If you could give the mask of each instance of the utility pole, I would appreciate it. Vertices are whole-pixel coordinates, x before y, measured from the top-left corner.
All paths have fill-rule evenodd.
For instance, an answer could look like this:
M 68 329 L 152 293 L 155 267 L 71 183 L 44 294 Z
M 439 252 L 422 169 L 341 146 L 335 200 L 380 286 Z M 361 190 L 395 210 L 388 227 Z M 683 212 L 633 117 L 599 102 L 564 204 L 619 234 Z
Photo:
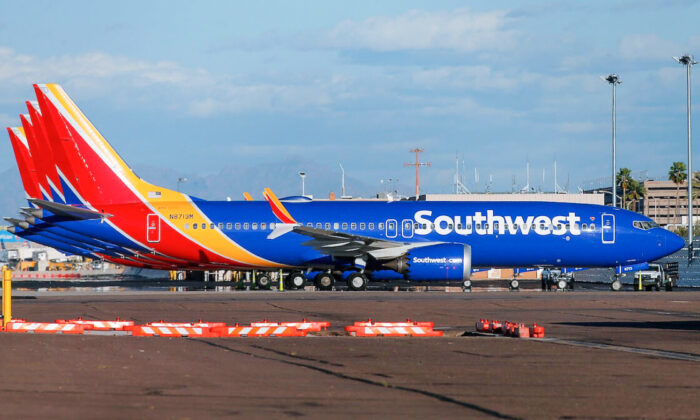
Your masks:
M 601 79 L 612 85 L 612 199 L 613 207 L 617 206 L 616 199 L 616 85 L 621 84 L 618 74 L 611 74 L 606 77 L 601 76 Z
M 686 54 L 681 57 L 673 57 L 677 62 L 685 66 L 686 66 L 687 86 L 687 137 L 688 163 L 687 167 L 688 173 L 687 177 L 688 183 L 688 241 L 689 261 L 692 262 L 693 258 L 693 211 L 692 180 L 693 176 L 692 167 L 692 141 L 691 118 L 691 66 L 697 64 L 697 63 L 690 54 Z
M 342 192 L 341 197 L 342 198 L 346 196 L 345 184 L 344 171 L 343 165 L 339 163 L 339 164 L 341 171 L 341 188 Z
M 416 163 L 404 163 L 404 167 L 415 166 L 416 170 L 416 201 L 419 196 L 419 166 L 425 166 L 430 167 L 432 163 L 423 163 L 419 161 L 419 154 L 425 151 L 421 148 L 417 148 L 413 149 L 409 149 L 411 153 L 415 153 L 416 157 Z

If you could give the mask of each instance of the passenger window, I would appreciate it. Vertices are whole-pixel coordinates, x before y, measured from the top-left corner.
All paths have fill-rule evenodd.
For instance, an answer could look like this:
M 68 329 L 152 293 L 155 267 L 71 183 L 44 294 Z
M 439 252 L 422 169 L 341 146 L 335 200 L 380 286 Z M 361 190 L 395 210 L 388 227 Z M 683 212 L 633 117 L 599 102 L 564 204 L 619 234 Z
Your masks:
M 260 225 L 260 229 L 262 230 L 266 230 L 267 226 L 266 223 L 261 223 Z
M 589 227 L 589 228 L 592 233 L 595 229 L 595 224 L 593 223 L 591 223 Z
M 342 228 L 343 230 L 347 230 L 348 228 L 348 224 L 349 223 L 346 222 L 342 223 Z
M 273 230 L 275 229 L 275 223 L 270 223 L 269 226 L 270 229 Z
M 369 223 L 368 225 L 368 229 L 370 230 L 374 230 L 374 223 Z
M 206 229 L 207 225 L 206 223 L 202 223 L 201 226 L 202 229 Z
M 383 231 L 384 229 L 384 223 L 379 223 L 378 226 L 379 230 Z
M 232 228 L 232 223 L 228 222 L 230 223 L 226 223 L 226 228 L 227 230 L 231 230 Z
M 453 229 L 453 225 L 451 223 L 449 224 L 448 225 L 448 229 Z
M 331 224 L 327 222 L 326 221 L 325 225 L 324 225 L 326 230 L 330 230 L 331 226 Z
M 240 230 L 241 228 L 241 223 L 235 223 L 235 230 Z
M 248 224 L 247 222 L 243 224 L 243 228 L 244 230 L 248 230 L 249 228 L 249 222 Z
M 258 224 L 256 223 L 252 223 L 252 230 L 257 230 L 258 228 Z
M 360 230 L 365 230 L 366 225 L 364 224 L 366 223 L 360 223 Z
M 316 223 L 316 228 L 318 229 L 322 229 L 322 224 L 319 222 L 320 223 Z
M 335 222 L 333 225 L 333 229 L 336 230 L 338 230 L 340 226 L 339 223 Z
M 222 223 L 218 223 L 218 228 L 222 230 L 223 230 L 224 226 L 224 224 Z
M 197 223 L 193 223 L 193 227 L 192 225 L 193 229 L 197 230 L 196 229 L 198 228 L 198 224 Z
M 584 223 L 582 225 L 582 230 L 586 231 L 587 229 L 587 225 L 588 224 Z
M 189 223 L 185 223 L 184 225 L 184 229 L 189 229 Z
M 356 230 L 357 228 L 357 224 L 355 223 L 351 223 L 351 230 Z
M 313 227 L 313 223 L 309 222 L 307 224 L 308 227 Z

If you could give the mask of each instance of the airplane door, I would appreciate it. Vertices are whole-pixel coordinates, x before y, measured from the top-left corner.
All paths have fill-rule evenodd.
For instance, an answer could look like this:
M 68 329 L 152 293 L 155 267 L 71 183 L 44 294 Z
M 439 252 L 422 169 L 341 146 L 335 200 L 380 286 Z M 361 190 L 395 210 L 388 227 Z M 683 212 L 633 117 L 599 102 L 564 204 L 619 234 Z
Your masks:
M 404 219 L 402 222 L 402 236 L 405 238 L 412 238 L 414 234 L 413 229 L 413 221 L 410 219 Z
M 160 217 L 156 214 L 147 214 L 147 242 L 160 242 Z
M 389 238 L 395 238 L 397 235 L 397 221 L 394 219 L 390 219 L 386 221 L 386 237 Z
M 602 214 L 602 243 L 607 244 L 611 244 L 615 242 L 615 219 L 614 215 L 610 214 Z

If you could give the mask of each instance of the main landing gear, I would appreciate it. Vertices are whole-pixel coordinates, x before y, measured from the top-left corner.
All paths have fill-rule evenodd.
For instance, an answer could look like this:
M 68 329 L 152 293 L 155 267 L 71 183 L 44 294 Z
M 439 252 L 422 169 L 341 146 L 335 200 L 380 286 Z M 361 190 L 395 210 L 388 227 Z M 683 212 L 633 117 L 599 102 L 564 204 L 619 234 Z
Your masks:
M 334 276 L 330 273 L 325 272 L 321 272 L 315 276 L 314 281 L 315 286 L 320 290 L 327 291 L 332 290 L 335 280 Z
M 349 275 L 347 279 L 348 290 L 355 291 L 366 290 L 368 280 L 367 276 L 360 272 L 356 272 Z
M 285 286 L 291 290 L 296 289 L 300 289 L 304 288 L 307 279 L 303 272 L 292 272 L 285 280 Z
M 622 283 L 620 279 L 618 274 L 615 274 L 615 276 L 613 281 L 611 284 L 611 290 L 616 291 L 620 291 L 622 288 Z

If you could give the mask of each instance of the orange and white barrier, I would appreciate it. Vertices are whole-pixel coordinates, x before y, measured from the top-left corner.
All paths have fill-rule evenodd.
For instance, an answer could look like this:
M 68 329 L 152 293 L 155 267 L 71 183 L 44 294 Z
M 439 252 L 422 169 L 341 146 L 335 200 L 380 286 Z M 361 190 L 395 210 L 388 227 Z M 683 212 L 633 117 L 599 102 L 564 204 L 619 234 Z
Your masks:
M 51 333 L 74 334 L 82 334 L 85 329 L 84 325 L 53 323 L 38 323 L 22 321 L 22 320 L 17 321 L 13 320 L 6 325 L 4 330 L 5 332 L 28 333 Z
M 373 322 L 371 319 L 367 321 L 355 322 L 353 325 L 344 327 L 347 333 L 352 336 L 363 337 L 374 337 L 378 336 L 391 337 L 407 336 L 420 337 L 434 337 L 443 336 L 443 331 L 433 331 L 434 322 L 417 322 L 409 320 L 402 322 Z
M 539 326 L 535 323 L 530 329 L 530 337 L 535 338 L 544 338 L 545 334 L 545 332 L 544 327 L 540 326 Z
M 112 330 L 117 331 L 122 331 L 127 327 L 134 326 L 134 321 L 127 321 L 118 319 L 114 320 L 84 320 L 80 317 L 76 319 L 64 320 L 56 320 L 56 323 L 65 324 L 75 324 L 84 326 L 84 330 L 108 331 Z
M 491 332 L 490 327 L 491 329 L 491 325 L 487 319 L 480 319 L 476 324 L 476 330 L 480 332 Z
M 227 323 L 221 322 L 203 322 L 202 320 L 192 323 L 178 323 L 164 322 L 162 319 L 161 321 L 144 324 L 147 326 L 158 327 L 197 327 L 204 328 L 225 327 Z
M 435 331 L 431 328 L 414 326 L 400 327 L 381 327 L 359 326 L 348 326 L 344 328 L 351 336 L 364 337 L 374 337 L 378 336 L 393 337 L 405 336 L 420 337 L 438 337 L 443 335 L 443 331 Z
M 133 336 L 149 336 L 172 337 L 211 337 L 210 329 L 203 327 L 190 327 L 178 326 L 174 327 L 170 326 L 157 326 L 140 325 L 128 327 L 126 329 L 131 332 Z
M 216 337 L 303 337 L 307 335 L 307 331 L 291 326 L 264 326 L 258 327 L 252 326 L 241 326 L 237 324 L 236 326 L 216 327 L 211 329 L 211 334 Z
M 79 278 L 82 276 L 78 273 L 59 273 L 61 272 L 44 273 L 40 274 L 36 273 L 23 273 L 13 272 L 12 279 L 38 279 L 69 278 Z
M 430 328 L 434 328 L 434 322 L 425 322 L 413 321 L 408 319 L 404 322 L 373 322 L 371 318 L 366 321 L 359 321 L 352 324 L 355 326 L 360 326 L 383 327 L 407 327 L 414 326 Z
M 310 332 L 318 332 L 324 329 L 324 330 L 330 326 L 330 322 L 324 321 L 309 321 L 304 319 L 300 322 L 269 322 L 267 319 L 262 322 L 254 322 L 249 325 L 252 327 L 280 327 L 278 326 L 292 327 L 300 330 L 304 330 Z
M 489 321 L 485 319 L 480 319 L 476 324 L 477 331 L 486 333 L 501 334 L 509 337 L 526 338 L 544 338 L 545 334 L 544 327 L 534 324 L 533 327 L 529 327 L 525 324 L 506 321 L 502 323 L 500 321 L 492 320 L 489 324 Z

